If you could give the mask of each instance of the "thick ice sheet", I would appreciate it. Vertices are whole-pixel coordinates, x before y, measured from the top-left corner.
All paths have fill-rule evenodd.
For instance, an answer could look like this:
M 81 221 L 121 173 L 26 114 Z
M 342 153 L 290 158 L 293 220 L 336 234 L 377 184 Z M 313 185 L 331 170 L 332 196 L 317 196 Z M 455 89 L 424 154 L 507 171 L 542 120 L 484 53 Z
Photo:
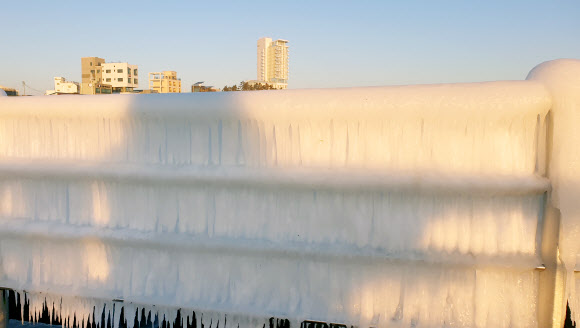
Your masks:
M 243 325 L 261 327 L 269 316 L 288 317 L 294 326 L 307 319 L 377 327 L 532 327 L 537 325 L 538 247 L 546 190 L 544 147 L 545 119 L 552 100 L 542 84 L 525 81 L 470 84 L 328 90 L 306 90 L 204 95 L 87 96 L 0 100 L 0 282 L 8 287 L 29 291 L 37 310 L 45 296 L 55 300 L 81 296 L 83 301 L 63 301 L 63 314 L 87 317 L 98 302 L 120 298 L 128 304 L 164 307 L 170 317 L 179 306 L 207 313 L 247 315 Z

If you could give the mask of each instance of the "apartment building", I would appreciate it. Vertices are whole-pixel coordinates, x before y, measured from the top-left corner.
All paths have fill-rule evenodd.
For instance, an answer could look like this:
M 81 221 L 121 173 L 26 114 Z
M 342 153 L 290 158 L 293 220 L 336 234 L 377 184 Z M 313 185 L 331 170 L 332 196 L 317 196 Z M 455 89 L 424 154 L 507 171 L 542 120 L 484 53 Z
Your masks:
M 288 84 L 289 58 L 288 45 L 288 41 L 280 39 L 274 41 L 270 38 L 265 37 L 258 40 L 257 45 L 257 81 L 270 84 L 279 89 L 286 89 Z
M 106 63 L 102 64 L 103 69 L 102 78 L 104 84 L 111 85 L 113 93 L 124 92 L 132 92 L 136 88 L 138 88 L 138 66 L 129 64 L 125 62 L 123 63 Z
M 82 78 L 81 83 L 81 87 L 80 94 L 97 94 L 96 90 L 102 84 L 102 66 L 105 62 L 104 58 L 94 57 L 82 57 L 81 60 L 81 76 Z
M 95 57 L 82 57 L 81 62 L 82 79 L 81 86 L 81 94 L 105 94 L 125 92 L 131 92 L 138 87 L 139 78 L 138 77 L 138 66 L 125 63 L 106 63 L 103 58 Z
M 54 90 L 47 90 L 44 95 L 50 95 L 71 94 L 79 94 L 81 90 L 81 86 L 78 82 L 68 81 L 63 77 L 54 77 Z
M 164 71 L 162 72 L 153 72 L 149 73 L 149 89 L 156 91 L 159 93 L 181 93 L 181 79 L 177 78 L 177 73 L 174 71 Z
M 45 93 L 48 94 L 79 94 L 80 92 L 80 85 L 78 82 L 68 81 L 65 78 L 61 77 L 54 77 L 54 90 L 50 90 Z

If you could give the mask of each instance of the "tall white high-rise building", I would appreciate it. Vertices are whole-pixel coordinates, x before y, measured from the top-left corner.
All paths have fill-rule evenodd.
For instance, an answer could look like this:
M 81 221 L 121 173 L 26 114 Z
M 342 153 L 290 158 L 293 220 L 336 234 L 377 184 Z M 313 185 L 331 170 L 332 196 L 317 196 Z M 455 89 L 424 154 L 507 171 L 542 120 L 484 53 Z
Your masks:
M 274 41 L 270 38 L 265 37 L 258 40 L 257 45 L 257 81 L 270 84 L 279 89 L 286 89 L 288 84 L 288 41 L 280 39 Z

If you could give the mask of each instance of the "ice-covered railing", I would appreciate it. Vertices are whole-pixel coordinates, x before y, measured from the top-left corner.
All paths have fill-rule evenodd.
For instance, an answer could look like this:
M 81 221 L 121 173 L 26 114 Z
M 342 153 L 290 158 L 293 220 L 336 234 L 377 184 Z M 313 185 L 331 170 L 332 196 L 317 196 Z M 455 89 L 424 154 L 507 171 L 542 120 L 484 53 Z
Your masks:
M 0 286 L 26 292 L 33 312 L 50 303 L 61 316 L 85 319 L 109 310 L 117 327 L 121 304 L 129 314 L 144 309 L 173 320 L 178 308 L 195 312 L 199 327 L 204 323 L 262 327 L 271 317 L 288 319 L 292 328 L 307 320 L 340 323 L 362 327 L 522 327 L 558 325 L 564 301 L 563 264 L 556 260 L 559 212 L 573 230 L 577 225 L 553 199 L 550 186 L 557 166 L 569 167 L 567 158 L 555 165 L 554 150 L 573 146 L 573 132 L 556 133 L 561 123 L 572 130 L 577 120 L 566 111 L 580 103 L 553 90 L 580 84 L 557 71 L 580 70 L 578 61 L 559 61 L 538 66 L 526 81 L 390 87 L 198 94 L 31 97 L 0 98 Z M 566 190 L 560 199 L 575 199 Z M 569 272 L 567 287 L 575 281 Z M 571 243 L 570 254 L 579 254 Z M 569 299 L 577 297 L 570 288 Z

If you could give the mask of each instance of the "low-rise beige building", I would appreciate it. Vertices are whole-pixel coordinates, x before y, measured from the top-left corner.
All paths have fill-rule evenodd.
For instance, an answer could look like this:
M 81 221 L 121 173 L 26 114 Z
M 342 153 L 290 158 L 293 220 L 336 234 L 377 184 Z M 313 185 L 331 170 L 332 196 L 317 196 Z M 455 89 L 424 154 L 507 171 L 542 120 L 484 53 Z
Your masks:
M 164 71 L 162 72 L 153 72 L 149 73 L 149 89 L 157 91 L 159 93 L 181 93 L 181 79 L 177 78 L 177 75 L 175 71 Z
M 80 92 L 80 85 L 78 82 L 68 81 L 65 78 L 61 77 L 54 77 L 54 90 L 47 90 L 45 94 L 47 95 L 64 94 L 79 94 Z
M 81 60 L 81 74 L 82 79 L 81 82 L 81 87 L 80 94 L 98 94 L 97 89 L 101 89 L 99 86 L 103 83 L 102 78 L 102 66 L 105 62 L 104 58 L 94 57 L 82 57 Z
M 219 91 L 219 89 L 212 86 L 206 86 L 205 87 L 204 82 L 198 82 L 194 84 L 193 84 L 191 88 L 191 92 L 215 92 Z

